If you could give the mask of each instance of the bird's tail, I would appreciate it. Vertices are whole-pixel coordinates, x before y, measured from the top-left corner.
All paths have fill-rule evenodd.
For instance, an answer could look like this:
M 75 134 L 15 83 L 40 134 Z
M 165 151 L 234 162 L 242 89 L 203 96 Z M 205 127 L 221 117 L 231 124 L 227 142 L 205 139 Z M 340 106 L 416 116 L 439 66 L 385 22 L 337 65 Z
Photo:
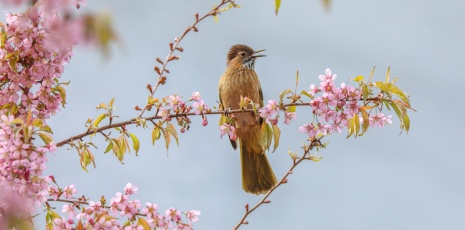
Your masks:
M 268 192 L 277 182 L 276 178 L 270 164 L 264 151 L 255 152 L 241 140 L 240 141 L 241 166 L 242 170 L 242 187 L 246 192 L 258 195 Z

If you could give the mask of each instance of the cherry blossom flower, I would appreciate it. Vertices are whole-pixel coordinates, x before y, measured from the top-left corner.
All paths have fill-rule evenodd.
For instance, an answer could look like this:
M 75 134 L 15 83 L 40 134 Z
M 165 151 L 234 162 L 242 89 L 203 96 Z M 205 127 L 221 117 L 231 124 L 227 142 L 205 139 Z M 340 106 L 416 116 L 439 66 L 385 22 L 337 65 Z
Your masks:
M 198 221 L 198 216 L 202 213 L 198 210 L 192 210 L 188 212 L 187 211 L 187 215 L 186 213 L 188 220 L 189 218 L 190 223 L 194 223 Z
M 201 100 L 201 96 L 199 92 L 197 91 L 195 92 L 193 92 L 190 100 L 199 101 Z
M 264 118 L 266 122 L 270 121 L 271 120 L 273 115 L 277 114 L 279 110 L 279 106 L 278 106 L 276 101 L 274 100 L 268 100 L 268 104 L 265 106 L 259 109 L 258 112 L 260 113 L 260 117 Z
M 138 187 L 134 185 L 131 184 L 133 183 L 127 183 L 124 190 L 125 190 L 125 194 L 128 195 L 138 194 L 137 193 Z
M 71 185 L 64 188 L 63 193 L 64 197 L 68 199 L 74 198 L 73 197 L 73 195 L 77 193 L 77 191 L 74 187 L 74 184 L 71 184 Z
M 288 111 L 284 112 L 285 116 L 284 123 L 287 125 L 289 125 L 291 121 L 295 120 L 297 117 L 296 118 L 296 113 L 294 112 L 286 112 Z
M 236 140 L 237 138 L 235 131 L 235 127 L 229 124 L 225 123 L 224 124 L 220 126 L 221 137 L 225 135 L 225 134 L 229 134 L 228 135 L 231 140 Z
M 371 115 L 369 118 L 369 122 L 371 127 L 382 127 L 387 124 L 391 124 L 392 122 L 391 117 L 392 119 L 392 115 L 387 116 L 382 113 L 376 113 L 378 114 Z
M 205 114 L 207 109 L 208 109 L 208 106 L 204 104 L 204 100 L 199 100 L 193 103 L 194 113 L 197 115 L 201 114 Z

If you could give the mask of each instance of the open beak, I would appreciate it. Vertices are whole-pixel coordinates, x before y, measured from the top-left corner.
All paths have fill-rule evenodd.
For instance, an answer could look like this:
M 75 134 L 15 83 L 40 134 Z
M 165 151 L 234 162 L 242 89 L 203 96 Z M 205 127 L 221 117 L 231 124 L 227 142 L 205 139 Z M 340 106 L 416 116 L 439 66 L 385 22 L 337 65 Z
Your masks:
M 260 49 L 262 50 L 256 50 L 251 57 L 252 58 L 263 57 L 267 56 L 262 54 L 257 54 L 259 53 L 267 50 L 263 49 Z

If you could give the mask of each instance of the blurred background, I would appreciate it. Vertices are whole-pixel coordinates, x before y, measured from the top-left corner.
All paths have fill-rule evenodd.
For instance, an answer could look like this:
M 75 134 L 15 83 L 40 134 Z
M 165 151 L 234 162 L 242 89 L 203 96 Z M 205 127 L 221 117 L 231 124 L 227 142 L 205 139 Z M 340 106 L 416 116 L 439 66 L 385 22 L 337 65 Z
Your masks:
M 411 112 L 411 132 L 399 135 L 399 123 L 393 111 L 393 125 L 371 130 L 362 137 L 345 139 L 346 133 L 325 138 L 329 145 L 318 153 L 325 158 L 319 163 L 303 162 L 289 178 L 289 183 L 276 190 L 270 198 L 271 202 L 252 213 L 243 229 L 465 229 L 465 152 L 461 142 L 465 140 L 462 99 L 465 80 L 465 2 L 458 0 L 432 1 L 360 1 L 333 1 L 329 11 L 318 0 L 282 1 L 279 15 L 275 17 L 273 0 L 251 1 L 238 1 L 241 7 L 219 15 L 219 24 L 210 18 L 200 23 L 198 33 L 190 33 L 180 45 L 185 49 L 180 60 L 169 64 L 168 83 L 157 91 L 158 98 L 177 93 L 187 100 L 193 91 L 200 91 L 205 103 L 212 107 L 218 103 L 217 83 L 225 68 L 226 53 L 232 44 L 242 43 L 257 49 L 266 49 L 266 58 L 259 59 L 255 66 L 261 80 L 265 100 L 276 99 L 281 91 L 295 86 L 295 72 L 300 71 L 300 89 L 308 89 L 329 66 L 338 76 L 337 85 L 359 75 L 368 76 L 375 65 L 374 80 L 384 80 L 386 69 L 391 66 L 391 77 L 399 77 L 398 86 L 411 95 L 411 104 L 418 112 Z M 201 210 L 200 220 L 194 225 L 196 229 L 230 229 L 237 224 L 244 213 L 244 204 L 256 204 L 262 197 L 245 193 L 241 188 L 239 152 L 232 149 L 226 137 L 221 139 L 216 116 L 208 116 L 209 125 L 203 128 L 200 117 L 195 117 L 189 131 L 179 136 L 180 147 L 172 143 L 167 154 L 162 140 L 151 146 L 151 130 L 129 127 L 141 140 L 140 156 L 126 155 L 123 166 L 112 154 L 103 154 L 107 144 L 99 136 L 91 140 L 100 148 L 94 151 L 97 167 L 86 172 L 81 169 L 77 152 L 62 147 L 50 156 L 46 174 L 53 174 L 62 187 L 74 183 L 79 192 L 97 201 L 103 195 L 109 199 L 129 182 L 139 187 L 139 194 L 133 197 L 141 201 L 157 203 L 161 212 L 171 206 L 187 212 L 192 209 Z M 72 82 L 67 88 L 68 106 L 50 120 L 56 142 L 85 131 L 84 123 L 89 118 L 95 118 L 99 113 L 95 108 L 100 102 L 107 103 L 114 97 L 120 122 L 134 117 L 139 113 L 133 109 L 136 105 L 143 106 L 147 97 L 146 84 L 155 84 L 157 76 L 153 70 L 156 57 L 165 58 L 169 51 L 168 44 L 193 22 L 195 11 L 202 15 L 220 1 L 215 0 L 193 1 L 102 1 L 89 1 L 79 12 L 102 11 L 110 12 L 120 41 L 111 49 L 111 58 L 107 59 L 95 49 L 83 46 L 76 48 L 70 64 L 66 68 L 62 80 Z M 307 135 L 298 132 L 298 127 L 312 119 L 310 108 L 298 108 L 298 120 L 287 126 L 280 122 L 282 133 L 279 149 L 268 155 L 278 179 L 285 174 L 292 163 L 287 151 L 299 151 Z M 42 229 L 45 223 L 43 215 L 37 218 L 37 229 Z M 16 11 L 10 7 L 1 11 Z

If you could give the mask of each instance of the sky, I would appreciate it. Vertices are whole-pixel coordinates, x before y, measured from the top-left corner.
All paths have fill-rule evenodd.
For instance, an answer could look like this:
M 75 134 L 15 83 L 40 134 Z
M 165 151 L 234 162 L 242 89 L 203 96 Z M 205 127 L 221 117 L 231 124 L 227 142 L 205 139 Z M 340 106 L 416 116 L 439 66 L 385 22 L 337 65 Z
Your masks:
M 213 107 L 218 99 L 217 84 L 226 66 L 226 53 L 231 45 L 242 43 L 256 49 L 266 49 L 267 57 L 257 60 L 255 68 L 260 78 L 265 100 L 276 99 L 281 91 L 295 86 L 295 72 L 300 72 L 299 90 L 307 90 L 328 67 L 338 76 L 336 83 L 346 82 L 358 75 L 368 76 L 376 65 L 375 80 L 383 80 L 389 65 L 392 77 L 399 77 L 397 85 L 410 95 L 411 104 L 418 112 L 410 112 L 411 131 L 400 135 L 399 124 L 394 112 L 386 113 L 394 115 L 393 124 L 383 128 L 371 129 L 362 137 L 346 139 L 346 132 L 325 138 L 329 146 L 317 153 L 325 158 L 319 162 L 304 162 L 294 170 L 288 181 L 271 195 L 270 202 L 250 214 L 246 229 L 463 229 L 465 225 L 465 156 L 461 140 L 465 141 L 462 98 L 465 81 L 465 2 L 458 0 L 432 1 L 399 1 L 333 1 L 330 10 L 325 10 L 320 1 L 282 1 L 279 15 L 275 16 L 272 0 L 236 2 L 242 7 L 220 14 L 218 24 L 211 17 L 200 24 L 198 33 L 190 33 L 181 44 L 185 51 L 180 54 L 181 59 L 170 64 L 167 84 L 159 88 L 156 97 L 178 94 L 187 100 L 194 91 L 199 91 L 207 104 Z M 175 207 L 184 211 L 195 209 L 202 211 L 199 222 L 194 225 L 196 229 L 230 229 L 237 224 L 244 213 L 244 204 L 256 204 L 262 197 L 245 193 L 241 188 L 239 152 L 232 149 L 226 137 L 221 139 L 216 116 L 209 116 L 209 125 L 203 128 L 200 117 L 195 117 L 189 131 L 179 136 L 179 147 L 173 143 L 167 153 L 161 140 L 152 146 L 150 129 L 128 128 L 142 141 L 138 156 L 126 155 L 123 166 L 112 154 L 103 154 L 106 144 L 101 137 L 90 140 L 100 148 L 93 150 L 97 167 L 86 172 L 81 169 L 76 151 L 62 147 L 49 157 L 46 174 L 53 174 L 62 187 L 74 183 L 79 192 L 97 201 L 103 195 L 109 199 L 129 182 L 139 187 L 139 194 L 134 197 L 144 202 L 157 203 L 160 210 Z M 120 122 L 137 116 L 136 105 L 143 106 L 147 96 L 146 84 L 155 84 L 157 76 L 153 70 L 156 57 L 165 58 L 169 51 L 167 45 L 194 21 L 194 12 L 205 13 L 218 1 L 116 1 L 88 1 L 88 6 L 80 9 L 81 13 L 104 11 L 111 13 L 120 42 L 112 48 L 111 59 L 106 59 L 94 49 L 83 46 L 77 47 L 70 64 L 66 66 L 62 81 L 72 81 L 67 88 L 68 103 L 64 109 L 49 121 L 57 142 L 85 131 L 84 123 L 89 118 L 95 118 L 99 113 L 95 108 L 100 102 L 107 103 L 114 97 Z M 311 111 L 307 108 L 298 108 L 298 119 L 289 126 L 280 123 L 282 133 L 279 149 L 267 155 L 277 177 L 281 178 L 289 169 L 292 162 L 286 151 L 299 151 L 307 136 L 298 132 L 298 127 L 311 120 Z M 38 230 L 45 225 L 43 215 L 36 222 Z

